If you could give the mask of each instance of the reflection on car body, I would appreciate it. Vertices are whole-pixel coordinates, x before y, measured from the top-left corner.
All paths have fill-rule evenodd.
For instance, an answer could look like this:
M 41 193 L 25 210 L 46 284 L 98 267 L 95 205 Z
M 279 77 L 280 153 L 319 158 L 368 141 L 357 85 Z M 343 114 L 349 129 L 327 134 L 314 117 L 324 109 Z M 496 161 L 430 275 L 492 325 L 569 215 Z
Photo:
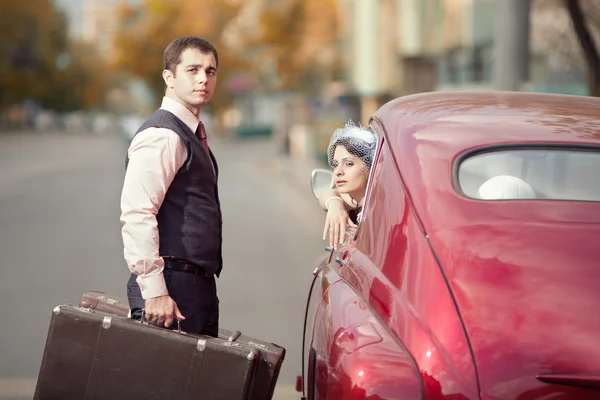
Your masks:
M 357 231 L 317 269 L 307 308 L 305 386 L 307 399 L 534 399 L 539 398 L 600 399 L 600 290 L 600 245 L 600 178 L 600 98 L 520 93 L 435 93 L 406 96 L 384 105 L 373 117 L 369 126 L 381 137 L 371 173 L 362 219 Z

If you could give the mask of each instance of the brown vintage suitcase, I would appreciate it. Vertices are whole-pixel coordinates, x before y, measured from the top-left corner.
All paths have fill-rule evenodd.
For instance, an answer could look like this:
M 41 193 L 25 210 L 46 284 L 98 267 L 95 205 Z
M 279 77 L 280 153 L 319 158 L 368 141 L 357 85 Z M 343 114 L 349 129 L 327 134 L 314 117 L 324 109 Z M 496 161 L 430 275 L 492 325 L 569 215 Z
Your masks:
M 163 400 L 167 399 L 194 400 L 245 400 L 250 398 L 259 356 L 258 350 L 243 344 L 206 336 L 188 334 L 147 325 L 132 319 L 68 305 L 55 307 L 51 320 L 45 349 L 33 400 L 105 400 L 134 399 Z
M 230 331 L 223 329 L 219 329 L 219 338 L 233 341 L 254 347 L 259 351 L 260 355 L 259 363 L 251 392 L 250 400 L 271 400 L 274 392 L 278 377 L 285 355 L 285 349 L 275 344 L 263 341 L 243 335 L 238 331 Z M 83 294 L 79 302 L 79 306 L 85 308 L 123 316 L 129 316 L 129 308 L 128 301 L 119 297 L 99 291 L 90 291 Z
M 226 340 L 233 340 L 237 343 L 248 344 L 251 348 L 255 348 L 259 351 L 260 357 L 251 393 L 250 400 L 272 400 L 278 377 L 286 352 L 284 348 L 275 344 L 263 341 L 243 335 L 238 331 L 233 332 L 223 329 L 219 329 L 219 338 Z

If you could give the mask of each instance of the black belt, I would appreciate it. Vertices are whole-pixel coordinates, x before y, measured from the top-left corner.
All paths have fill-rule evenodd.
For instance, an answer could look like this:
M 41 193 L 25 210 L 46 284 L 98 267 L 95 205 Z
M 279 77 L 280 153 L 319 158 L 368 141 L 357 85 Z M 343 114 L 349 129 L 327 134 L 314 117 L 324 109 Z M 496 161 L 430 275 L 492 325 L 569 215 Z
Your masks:
M 164 264 L 166 269 L 170 269 L 199 274 L 207 277 L 213 275 L 206 272 L 200 267 L 196 265 L 183 261 L 170 259 L 166 258 Z

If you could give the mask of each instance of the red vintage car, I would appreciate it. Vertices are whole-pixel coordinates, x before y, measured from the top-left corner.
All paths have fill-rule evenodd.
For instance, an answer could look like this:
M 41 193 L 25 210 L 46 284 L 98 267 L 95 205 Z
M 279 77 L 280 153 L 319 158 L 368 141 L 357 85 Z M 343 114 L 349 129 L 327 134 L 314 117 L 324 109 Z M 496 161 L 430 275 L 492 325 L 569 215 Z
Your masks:
M 402 97 L 382 106 L 370 121 L 370 127 L 380 138 L 369 180 L 366 200 L 358 230 L 338 250 L 334 250 L 316 270 L 308 301 L 304 344 L 303 389 L 308 399 L 326 400 L 501 399 L 600 399 L 600 98 L 511 92 L 443 93 L 438 92 Z M 318 190 L 324 174 L 315 170 L 312 190 Z

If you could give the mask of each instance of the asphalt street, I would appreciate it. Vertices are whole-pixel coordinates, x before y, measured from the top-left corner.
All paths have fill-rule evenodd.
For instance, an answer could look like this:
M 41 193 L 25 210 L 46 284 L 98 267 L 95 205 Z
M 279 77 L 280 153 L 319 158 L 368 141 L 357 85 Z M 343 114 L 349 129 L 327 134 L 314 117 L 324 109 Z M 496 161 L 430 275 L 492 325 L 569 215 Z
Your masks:
M 124 297 L 129 272 L 123 260 L 119 218 L 119 199 L 123 176 L 127 140 L 117 135 L 19 133 L 0 135 L 0 322 L 0 399 L 31 399 L 40 365 L 52 310 L 58 304 L 77 303 L 80 295 L 87 290 L 101 290 Z M 279 344 L 288 349 L 274 398 L 284 400 L 300 398 L 293 388 L 301 367 L 300 350 L 304 305 L 313 270 L 318 259 L 325 254 L 321 237 L 323 216 L 310 192 L 308 174 L 302 183 L 278 161 L 274 144 L 266 139 L 237 141 L 212 139 L 211 145 L 220 165 L 220 191 L 224 221 L 224 270 L 218 282 L 222 327 Z

